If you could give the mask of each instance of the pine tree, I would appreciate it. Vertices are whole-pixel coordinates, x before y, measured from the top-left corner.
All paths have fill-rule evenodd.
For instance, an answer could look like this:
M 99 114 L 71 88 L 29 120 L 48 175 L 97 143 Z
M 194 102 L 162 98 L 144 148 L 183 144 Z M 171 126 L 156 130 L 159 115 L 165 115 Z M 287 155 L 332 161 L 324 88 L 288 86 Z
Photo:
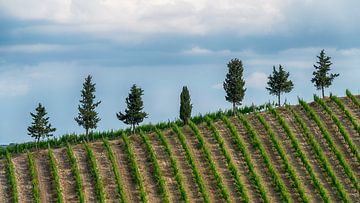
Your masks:
M 281 100 L 280 98 L 282 93 L 290 93 L 294 86 L 292 81 L 288 79 L 290 74 L 288 73 L 290 72 L 286 72 L 280 64 L 279 66 L 279 70 L 276 70 L 275 66 L 273 66 L 273 71 L 272 75 L 269 75 L 267 85 L 268 83 L 268 87 L 265 88 L 269 91 L 269 94 L 274 95 L 276 95 L 278 98 L 278 106 L 281 106 Z
M 184 122 L 182 123 L 187 124 L 189 119 L 190 119 L 191 115 L 192 107 L 191 100 L 188 88 L 185 86 L 184 86 L 180 95 L 180 119 Z
M 116 115 L 119 120 L 124 122 L 124 123 L 132 126 L 132 132 L 135 133 L 135 126 L 142 122 L 147 116 L 148 114 L 143 111 L 143 103 L 142 99 L 143 91 L 140 87 L 138 87 L 134 84 L 131 88 L 130 92 L 127 98 L 126 97 L 126 102 L 127 108 L 124 113 L 120 112 L 116 114 Z
M 36 139 L 37 143 L 39 142 L 40 138 L 47 138 L 53 136 L 53 134 L 52 133 L 56 131 L 56 128 L 52 128 L 52 126 L 49 122 L 49 117 L 46 117 L 47 113 L 45 107 L 42 106 L 40 102 L 35 110 L 37 112 L 33 113 L 30 113 L 31 116 L 33 121 L 31 125 L 27 128 L 28 132 L 29 133 L 27 134 Z
M 233 59 L 227 64 L 228 68 L 228 72 L 226 76 L 225 80 L 223 84 L 224 89 L 226 92 L 226 97 L 225 95 L 226 100 L 232 103 L 233 105 L 233 112 L 235 115 L 236 109 L 236 105 L 241 105 L 241 103 L 243 99 L 245 94 L 246 88 L 244 88 L 245 84 L 245 82 L 243 78 L 243 66 L 242 61 L 236 58 L 234 59 Z
M 332 65 L 332 62 L 330 61 L 331 57 L 327 56 L 326 55 L 324 50 L 321 50 L 319 57 L 318 55 L 317 57 L 319 61 L 315 62 L 319 65 L 314 65 L 315 71 L 313 72 L 313 76 L 314 76 L 311 80 L 311 81 L 317 89 L 318 90 L 322 89 L 322 97 L 325 98 L 324 89 L 330 87 L 334 79 L 340 75 L 338 74 L 329 74 L 330 69 L 331 70 L 330 66 Z
M 100 101 L 96 102 L 94 101 L 96 97 L 94 93 L 96 92 L 95 83 L 92 83 L 92 77 L 93 76 L 89 75 L 85 78 L 85 80 L 83 84 L 83 88 L 81 91 L 81 100 L 79 100 L 80 104 L 78 107 L 78 117 L 74 118 L 78 125 L 83 127 L 85 129 L 86 133 L 87 141 L 90 128 L 91 129 L 96 129 L 97 127 L 97 123 L 101 120 L 98 116 L 98 114 L 95 110 L 95 108 L 102 102 Z

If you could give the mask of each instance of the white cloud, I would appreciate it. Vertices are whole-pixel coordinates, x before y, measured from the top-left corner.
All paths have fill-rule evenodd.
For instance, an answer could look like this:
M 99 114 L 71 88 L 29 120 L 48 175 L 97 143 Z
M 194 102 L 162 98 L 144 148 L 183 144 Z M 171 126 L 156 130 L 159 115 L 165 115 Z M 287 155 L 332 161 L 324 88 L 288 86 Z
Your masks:
M 50 52 L 54 52 L 65 51 L 70 49 L 71 48 L 63 45 L 51 44 L 17 44 L 15 45 L 10 45 L 0 46 L 0 54 L 1 52 L 14 53 L 19 53 L 17 52 L 26 53 L 35 53 Z
M 23 96 L 27 94 L 29 89 L 29 88 L 28 84 L 22 81 L 12 80 L 13 79 L 9 79 L 5 80 L 1 80 L 0 83 L 0 96 L 8 97 L 9 96 Z
M 254 72 L 247 77 L 245 81 L 246 81 L 246 86 L 251 88 L 260 89 L 264 89 L 266 87 L 267 83 L 267 75 L 265 73 L 261 72 Z
M 182 51 L 181 54 L 190 55 L 207 55 L 211 54 L 222 55 L 227 55 L 231 54 L 231 51 L 229 50 L 222 50 L 216 51 L 199 47 L 200 46 L 195 46 L 191 48 L 192 49 Z
M 215 89 L 219 90 L 223 89 L 223 83 L 217 83 L 219 84 L 215 84 L 211 86 L 214 90 Z

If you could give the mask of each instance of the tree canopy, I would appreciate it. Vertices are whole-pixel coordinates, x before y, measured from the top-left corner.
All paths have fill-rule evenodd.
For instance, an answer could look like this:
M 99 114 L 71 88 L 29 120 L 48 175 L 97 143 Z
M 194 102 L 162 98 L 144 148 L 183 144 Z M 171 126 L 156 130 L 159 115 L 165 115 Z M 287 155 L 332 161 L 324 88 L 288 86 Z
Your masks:
M 267 85 L 268 83 L 268 87 L 265 88 L 269 91 L 269 94 L 274 95 L 276 95 L 278 98 L 278 106 L 281 106 L 281 100 L 280 98 L 282 93 L 290 93 L 294 86 L 292 81 L 288 79 L 290 74 L 289 72 L 286 72 L 282 66 L 283 65 L 279 65 L 279 69 L 277 70 L 275 66 L 273 66 L 273 71 L 271 75 L 269 75 Z
M 191 113 L 193 105 L 191 104 L 191 100 L 189 91 L 187 87 L 188 86 L 184 86 L 180 95 L 180 119 L 184 122 L 182 123 L 187 124 L 189 119 L 190 119 L 191 115 Z
M 41 138 L 47 138 L 53 136 L 53 134 L 52 133 L 56 131 L 56 128 L 52 128 L 52 126 L 49 121 L 49 117 L 46 117 L 47 113 L 45 108 L 40 102 L 35 110 L 35 113 L 30 113 L 31 116 L 33 121 L 31 125 L 27 128 L 28 132 L 28 136 L 29 135 L 37 140 L 38 143 L 40 139 Z

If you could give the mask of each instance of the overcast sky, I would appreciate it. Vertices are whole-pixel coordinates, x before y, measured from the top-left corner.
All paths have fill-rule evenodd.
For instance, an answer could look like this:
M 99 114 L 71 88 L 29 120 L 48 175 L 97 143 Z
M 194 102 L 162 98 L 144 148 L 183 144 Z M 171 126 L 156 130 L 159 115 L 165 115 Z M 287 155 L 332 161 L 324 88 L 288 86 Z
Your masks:
M 282 64 L 290 73 L 295 85 L 293 92 L 283 96 L 289 101 L 295 104 L 298 96 L 310 101 L 313 93 L 318 93 L 310 82 L 316 57 L 323 48 L 334 62 L 333 71 L 341 74 L 329 91 L 342 96 L 347 87 L 358 95 L 360 90 L 360 27 L 358 23 L 360 16 L 360 1 L 354 0 L 170 0 L 0 0 L 0 144 L 28 141 L 32 139 L 27 135 L 27 127 L 31 122 L 30 114 L 40 101 L 46 108 L 52 124 L 57 128 L 56 136 L 73 132 L 80 133 L 84 131 L 74 121 L 83 80 L 86 75 L 92 74 L 97 88 L 97 98 L 102 101 L 98 109 L 101 119 L 98 130 L 105 130 L 123 128 L 123 124 L 117 120 L 115 114 L 125 109 L 125 99 L 132 84 L 137 84 L 144 89 L 145 111 L 150 114 L 144 123 L 172 120 L 178 116 L 179 96 L 182 85 L 188 85 L 191 94 L 195 114 L 230 108 L 230 104 L 225 101 L 222 85 L 227 69 L 226 65 L 229 60 L 236 57 L 242 60 L 244 65 L 247 91 L 244 104 L 259 104 L 277 99 L 269 95 L 265 89 L 267 77 L 271 72 L 273 65 Z

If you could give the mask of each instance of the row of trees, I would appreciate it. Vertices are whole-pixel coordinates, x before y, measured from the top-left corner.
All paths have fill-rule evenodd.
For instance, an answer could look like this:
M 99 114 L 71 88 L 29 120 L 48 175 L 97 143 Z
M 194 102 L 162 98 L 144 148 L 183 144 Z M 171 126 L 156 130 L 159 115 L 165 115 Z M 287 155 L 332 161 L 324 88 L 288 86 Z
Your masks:
M 85 78 L 81 92 L 80 103 L 78 107 L 78 116 L 74 118 L 78 125 L 83 127 L 87 137 L 91 130 L 97 128 L 97 123 L 101 120 L 98 115 L 96 109 L 102 101 L 96 101 L 95 91 L 96 93 L 95 83 L 92 82 L 92 76 L 90 75 Z M 246 92 L 245 81 L 243 75 L 243 65 L 241 60 L 234 58 L 227 64 L 228 70 L 223 86 L 226 93 L 225 99 L 232 103 L 234 113 L 236 112 L 237 106 L 241 104 Z M 144 110 L 142 98 L 144 91 L 139 87 L 134 84 L 131 88 L 128 96 L 125 102 L 127 107 L 124 111 L 116 113 L 116 117 L 125 124 L 130 125 L 133 133 L 135 133 L 136 126 L 140 124 L 148 115 Z M 290 73 L 284 70 L 283 66 L 279 65 L 278 70 L 274 65 L 272 74 L 269 75 L 266 89 L 268 90 L 270 95 L 276 95 L 278 98 L 278 106 L 282 103 L 280 98 L 283 93 L 291 92 L 294 86 L 293 82 L 289 79 Z M 30 113 L 33 121 L 30 127 L 28 127 L 28 133 L 31 137 L 35 138 L 37 142 L 42 138 L 46 138 L 52 136 L 56 129 L 51 126 L 44 105 L 43 107 L 40 102 L 34 113 Z M 325 54 L 323 49 L 318 57 L 317 65 L 314 65 L 315 69 L 311 81 L 318 90 L 322 90 L 322 94 L 324 98 L 324 88 L 328 88 L 339 74 L 330 74 L 331 58 Z M 187 124 L 191 116 L 193 106 L 188 88 L 184 86 L 180 95 L 180 109 L 179 116 L 183 123 Z

